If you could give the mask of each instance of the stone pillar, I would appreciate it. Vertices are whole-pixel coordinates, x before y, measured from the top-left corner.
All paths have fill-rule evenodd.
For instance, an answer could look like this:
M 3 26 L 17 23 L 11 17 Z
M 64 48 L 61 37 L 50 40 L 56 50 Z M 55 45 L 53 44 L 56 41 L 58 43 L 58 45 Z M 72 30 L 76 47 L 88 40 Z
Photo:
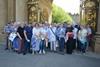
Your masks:
M 1 33 L 4 31 L 4 27 L 7 22 L 7 0 L 0 0 L 0 37 L 1 35 L 0 40 L 1 44 L 4 40 L 5 39 L 5 35 Z
M 26 4 L 27 0 L 16 0 L 16 21 L 21 22 L 27 21 L 27 2 Z
M 52 23 L 52 11 L 50 10 L 49 12 L 48 23 Z
M 2 31 L 4 26 L 7 22 L 7 0 L 0 0 L 0 34 L 1 32 Z
M 95 47 L 95 52 L 100 53 L 100 3 L 99 1 L 99 6 L 98 17 L 97 30 L 96 36 Z
M 100 34 L 100 2 L 99 5 L 98 17 L 97 29 L 97 33 L 98 31 Z
M 15 19 L 15 0 L 8 0 L 8 22 L 16 20 Z

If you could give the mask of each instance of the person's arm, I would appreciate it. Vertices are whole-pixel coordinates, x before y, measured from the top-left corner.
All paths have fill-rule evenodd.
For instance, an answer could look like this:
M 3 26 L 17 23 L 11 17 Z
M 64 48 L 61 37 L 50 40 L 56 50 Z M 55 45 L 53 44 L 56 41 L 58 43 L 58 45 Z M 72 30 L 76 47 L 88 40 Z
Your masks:
M 79 35 L 81 35 L 79 30 L 78 35 L 78 40 L 81 40 L 81 36 Z
M 17 31 L 17 35 L 22 41 L 22 38 L 18 32 Z
M 66 41 L 67 43 L 68 37 L 68 33 L 66 33 L 65 43 Z
M 29 40 L 26 34 L 26 31 L 24 29 L 24 35 L 26 40 L 29 41 Z
M 46 47 L 48 47 L 48 35 L 46 30 L 45 32 L 46 34 L 45 35 Z

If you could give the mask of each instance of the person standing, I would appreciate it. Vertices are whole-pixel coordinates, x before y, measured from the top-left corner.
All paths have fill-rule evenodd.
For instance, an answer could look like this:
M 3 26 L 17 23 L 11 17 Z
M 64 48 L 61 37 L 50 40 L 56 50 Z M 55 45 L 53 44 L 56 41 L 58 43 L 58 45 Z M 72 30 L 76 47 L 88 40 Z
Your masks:
M 59 51 L 63 54 L 64 54 L 64 50 L 65 42 L 65 34 L 66 30 L 63 26 L 63 24 L 61 24 L 59 28 L 59 34 L 58 32 L 59 36 L 58 35 L 59 39 L 58 42 L 59 40 Z
M 19 53 L 23 53 L 23 55 L 25 55 L 24 50 L 25 45 L 24 44 L 25 37 L 24 34 L 24 23 L 21 23 L 17 30 L 17 34 L 19 41 L 19 49 L 18 53 L 21 54 Z
M 9 36 L 11 32 L 11 23 L 8 23 L 6 26 L 5 24 L 4 31 L 6 35 L 6 45 L 5 50 L 8 50 L 9 48 L 10 43 L 9 38 Z
M 88 47 L 87 38 L 87 34 L 88 34 L 87 30 L 84 25 L 82 25 L 80 31 L 79 29 L 78 38 L 80 42 L 80 51 L 83 53 L 87 52 L 86 51 L 87 45 Z
M 45 54 L 46 52 L 45 53 L 46 47 L 47 34 L 44 24 L 42 22 L 40 29 L 40 38 L 41 36 L 40 47 L 39 54 L 43 54 L 41 53 Z
M 25 45 L 25 50 L 24 48 L 25 54 L 27 53 L 31 53 L 32 52 L 31 49 L 31 44 L 32 32 L 32 28 L 31 24 L 27 24 L 24 29 L 24 33 L 25 39 L 24 41 Z
M 52 24 L 48 29 L 48 37 L 50 44 L 50 50 L 55 52 L 56 50 L 56 41 L 55 30 L 55 26 L 54 28 Z
M 15 22 L 14 21 L 14 25 L 12 27 L 12 31 L 13 37 L 14 37 L 12 42 L 13 50 L 13 51 L 18 52 L 19 44 L 17 36 L 16 32 L 17 33 L 18 24 Z
M 67 41 L 66 39 L 67 43 L 66 44 L 66 53 L 68 54 L 72 54 L 73 52 L 73 44 L 74 38 L 73 40 L 74 35 L 72 26 L 70 25 L 68 25 L 66 36 Z
M 32 53 L 34 56 L 34 53 L 38 53 L 39 52 L 40 40 L 41 40 L 40 35 L 40 27 L 38 23 L 37 24 L 36 22 L 35 27 L 33 27 L 32 32 L 32 39 L 31 43 L 32 47 Z
M 77 49 L 76 48 L 77 39 L 78 33 L 77 25 L 75 25 L 73 29 L 73 33 L 74 35 L 73 40 L 74 38 L 73 43 L 73 50 Z

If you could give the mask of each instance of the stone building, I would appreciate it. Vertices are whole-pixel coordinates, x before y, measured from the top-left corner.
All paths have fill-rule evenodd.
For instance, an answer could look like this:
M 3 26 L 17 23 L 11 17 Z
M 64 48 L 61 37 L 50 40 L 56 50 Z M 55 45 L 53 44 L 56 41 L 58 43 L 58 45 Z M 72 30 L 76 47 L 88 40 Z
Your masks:
M 26 21 L 35 22 L 33 21 L 37 22 L 44 21 L 48 21 L 50 24 L 52 17 L 52 10 L 51 12 L 52 8 L 52 1 L 54 0 L 0 0 L 0 32 L 2 30 L 5 24 L 11 21 L 25 22 Z

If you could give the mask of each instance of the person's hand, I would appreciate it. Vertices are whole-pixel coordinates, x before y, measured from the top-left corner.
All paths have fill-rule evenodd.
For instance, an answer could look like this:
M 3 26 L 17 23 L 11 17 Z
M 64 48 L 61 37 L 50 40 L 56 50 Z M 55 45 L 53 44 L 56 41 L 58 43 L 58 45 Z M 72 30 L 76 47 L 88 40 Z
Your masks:
M 22 40 L 21 36 L 20 39 L 21 40 Z
M 29 38 L 28 40 L 27 38 L 27 42 L 30 42 Z

